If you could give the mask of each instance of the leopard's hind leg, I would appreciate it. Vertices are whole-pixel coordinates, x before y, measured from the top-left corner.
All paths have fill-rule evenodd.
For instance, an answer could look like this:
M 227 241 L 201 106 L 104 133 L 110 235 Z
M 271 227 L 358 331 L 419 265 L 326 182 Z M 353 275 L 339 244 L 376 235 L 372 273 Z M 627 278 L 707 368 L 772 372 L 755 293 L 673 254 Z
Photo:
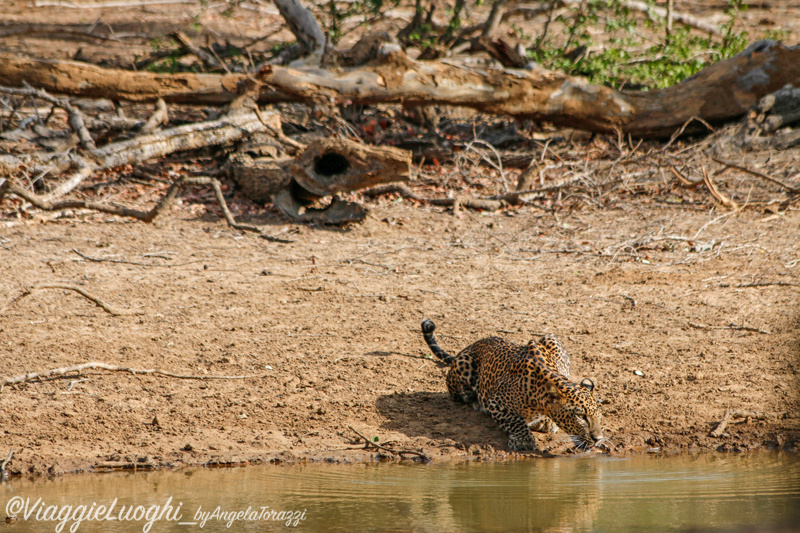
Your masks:
M 468 404 L 473 404 L 478 401 L 477 394 L 471 385 L 470 374 L 470 367 L 469 363 L 462 360 L 456 360 L 452 365 L 447 377 L 447 385 L 450 395 L 455 401 Z

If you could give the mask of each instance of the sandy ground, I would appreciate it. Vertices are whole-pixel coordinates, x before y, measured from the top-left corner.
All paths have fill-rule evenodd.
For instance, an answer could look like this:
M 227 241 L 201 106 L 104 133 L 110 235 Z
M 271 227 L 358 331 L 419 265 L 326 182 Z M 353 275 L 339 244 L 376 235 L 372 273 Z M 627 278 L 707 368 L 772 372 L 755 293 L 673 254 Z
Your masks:
M 365 459 L 353 429 L 399 448 L 420 450 L 435 459 L 506 455 L 506 437 L 488 416 L 452 402 L 446 394 L 443 369 L 429 358 L 418 328 L 424 316 L 436 320 L 442 347 L 454 352 L 483 336 L 503 335 L 520 343 L 548 331 L 560 336 L 572 354 L 574 376 L 594 378 L 615 453 L 800 447 L 798 418 L 800 217 L 797 210 L 778 216 L 749 212 L 727 216 L 684 209 L 624 209 L 579 213 L 559 220 L 533 207 L 495 215 L 462 214 L 462 218 L 402 203 L 374 206 L 366 223 L 344 230 L 292 226 L 268 216 L 255 221 L 295 242 L 280 244 L 232 231 L 210 214 L 194 215 L 186 205 L 152 226 L 96 215 L 4 223 L 0 251 L 0 293 L 9 299 L 36 283 L 70 282 L 117 307 L 137 313 L 114 317 L 73 291 L 41 290 L 16 302 L 2 313 L 0 336 L 6 378 L 92 361 L 186 375 L 255 376 L 244 380 L 194 380 L 93 370 L 76 377 L 8 386 L 0 393 L 1 446 L 14 452 L 10 473 L 67 472 L 115 462 L 162 466 L 304 458 L 344 460 Z M 719 242 L 711 251 L 692 252 L 687 245 L 628 255 L 624 244 L 662 228 L 665 235 L 692 235 L 705 226 L 697 242 Z M 741 419 L 719 439 L 707 435 L 728 408 L 778 414 L 765 420 Z M 570 445 L 562 433 L 540 439 L 540 446 L 562 454 Z M 91 257 L 130 262 L 92 262 L 75 252 Z

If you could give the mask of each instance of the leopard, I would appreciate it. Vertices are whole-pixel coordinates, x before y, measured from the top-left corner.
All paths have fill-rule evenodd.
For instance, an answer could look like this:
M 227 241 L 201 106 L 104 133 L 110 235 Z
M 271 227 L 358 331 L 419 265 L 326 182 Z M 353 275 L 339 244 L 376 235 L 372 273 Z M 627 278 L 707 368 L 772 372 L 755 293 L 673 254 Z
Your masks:
M 570 355 L 556 336 L 550 333 L 524 344 L 517 344 L 500 337 L 488 337 L 470 344 L 454 357 L 440 347 L 434 334 L 436 326 L 432 320 L 426 318 L 421 324 L 423 337 L 433 354 L 449 367 L 446 380 L 448 392 L 455 402 L 473 405 L 478 410 L 488 413 L 509 436 L 508 448 L 515 452 L 537 451 L 538 447 L 533 433 L 556 432 L 559 428 L 569 435 L 577 450 L 585 452 L 605 445 L 608 440 L 603 437 L 602 416 L 599 402 L 593 397 L 594 383 L 589 377 L 577 383 L 570 380 Z

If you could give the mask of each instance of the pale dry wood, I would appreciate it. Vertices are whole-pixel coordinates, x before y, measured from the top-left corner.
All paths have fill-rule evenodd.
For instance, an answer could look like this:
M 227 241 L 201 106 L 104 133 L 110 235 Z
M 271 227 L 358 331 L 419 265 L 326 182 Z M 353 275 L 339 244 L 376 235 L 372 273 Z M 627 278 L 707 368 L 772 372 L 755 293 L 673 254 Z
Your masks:
M 293 69 L 268 65 L 261 69 L 259 77 L 266 85 L 259 91 L 258 102 L 300 101 L 323 106 L 346 102 L 355 104 L 400 103 L 413 106 L 436 104 L 471 107 L 487 113 L 539 120 L 591 131 L 631 134 L 635 136 L 669 136 L 684 125 L 697 130 L 704 122 L 712 125 L 741 117 L 762 97 L 800 79 L 800 46 L 790 47 L 771 41 L 760 41 L 736 56 L 712 65 L 681 83 L 664 89 L 643 92 L 621 91 L 590 84 L 584 79 L 538 68 L 531 70 L 484 70 L 448 61 L 412 61 L 399 51 L 387 54 L 379 64 L 358 68 L 330 71 L 314 68 Z M 27 60 L 0 54 L 0 77 L 9 85 L 20 85 L 25 79 L 35 86 L 65 94 L 145 101 L 161 97 L 166 101 L 202 105 L 230 103 L 238 94 L 236 85 L 246 79 L 243 75 L 184 74 L 164 75 L 104 69 L 80 63 Z
M 86 207 L 92 209 L 90 202 L 54 207 L 50 204 L 60 196 L 72 190 L 86 177 L 95 172 L 164 156 L 174 152 L 228 143 L 265 128 L 265 122 L 273 119 L 280 120 L 276 112 L 262 113 L 239 111 L 232 112 L 217 120 L 185 125 L 140 136 L 127 140 L 109 144 L 103 147 L 84 151 L 83 156 L 66 159 L 57 154 L 39 153 L 20 155 L 0 155 L 0 174 L 10 175 L 25 170 L 38 174 L 63 171 L 73 164 L 78 166 L 78 171 L 48 196 L 37 197 L 18 186 L 12 185 L 9 190 L 45 210 L 73 207 Z M 133 216 L 129 211 L 121 216 Z
M 723 206 L 729 209 L 740 209 L 737 203 L 725 195 L 717 188 L 715 183 L 712 181 L 711 177 L 703 165 L 701 168 L 703 175 L 703 181 L 714 199 Z
M 483 112 L 551 122 L 555 124 L 602 132 L 620 132 L 637 136 L 668 136 L 694 119 L 714 124 L 740 117 L 763 96 L 775 91 L 789 82 L 800 79 L 800 46 L 789 47 L 770 41 L 760 41 L 734 57 L 715 64 L 677 85 L 663 89 L 643 92 L 619 91 L 606 87 L 592 85 L 583 79 L 539 68 L 532 70 L 483 70 L 448 61 L 432 62 L 413 61 L 400 52 L 390 54 L 378 65 L 333 72 L 316 69 L 293 69 L 267 65 L 259 72 L 259 79 L 272 89 L 290 94 L 308 103 L 328 106 L 333 103 L 347 101 L 358 104 L 369 104 L 395 102 L 413 106 L 435 104 L 473 107 Z
M 114 365 L 103 362 L 94 361 L 85 363 L 53 369 L 42 372 L 32 372 L 9 378 L 3 378 L 0 382 L 0 391 L 7 385 L 35 382 L 56 378 L 75 373 L 79 374 L 87 370 L 104 370 L 114 372 L 124 372 L 136 375 L 150 374 L 178 379 L 201 380 L 232 380 L 260 378 L 264 375 L 245 375 L 235 376 L 213 375 L 189 375 L 179 374 L 158 369 L 143 369 Z
M 301 4 L 299 0 L 272 0 L 289 26 L 290 29 L 309 56 L 309 62 L 313 64 L 319 64 L 325 51 L 326 42 L 326 38 L 319 24 L 313 14 Z

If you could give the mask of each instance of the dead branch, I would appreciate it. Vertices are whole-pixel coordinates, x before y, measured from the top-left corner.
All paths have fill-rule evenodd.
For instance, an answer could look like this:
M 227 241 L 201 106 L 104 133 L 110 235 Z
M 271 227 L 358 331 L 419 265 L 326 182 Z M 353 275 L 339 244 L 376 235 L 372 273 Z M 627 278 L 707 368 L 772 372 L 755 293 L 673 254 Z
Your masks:
M 148 223 L 152 222 L 157 216 L 168 209 L 174 201 L 179 190 L 188 185 L 196 185 L 209 186 L 213 188 L 218 202 L 228 225 L 236 230 L 261 233 L 261 230 L 253 226 L 237 223 L 230 211 L 224 198 L 219 181 L 215 178 L 207 177 L 183 177 L 172 184 L 160 201 L 151 210 L 146 212 L 124 207 L 83 200 L 71 199 L 50 202 L 15 185 L 10 186 L 8 192 L 24 199 L 40 209 L 47 211 L 55 211 L 63 209 L 87 209 L 118 216 L 129 217 Z
M 233 111 L 218 120 L 186 125 L 145 135 L 86 151 L 85 157 L 57 158 L 58 154 L 38 153 L 27 155 L 0 155 L 0 170 L 10 174 L 25 168 L 44 174 L 54 170 L 61 171 L 71 163 L 78 166 L 78 171 L 47 196 L 38 197 L 13 184 L 8 190 L 45 210 L 84 207 L 123 216 L 135 216 L 136 211 L 75 200 L 69 201 L 74 205 L 67 205 L 62 202 L 51 203 L 56 198 L 74 189 L 85 178 L 95 172 L 124 165 L 137 163 L 153 158 L 165 156 L 176 151 L 187 150 L 227 143 L 264 128 L 264 113 Z M 278 118 L 277 113 L 267 113 L 269 119 Z
M 189 37 L 182 32 L 178 31 L 170 34 L 173 39 L 178 42 L 185 51 L 192 54 L 198 58 L 206 68 L 213 70 L 224 70 L 229 73 L 227 66 L 212 55 L 193 43 Z
M 237 85 L 247 78 L 245 74 L 199 74 L 189 73 L 161 74 L 102 68 L 91 64 L 72 61 L 57 61 L 23 58 L 10 54 L 0 54 L 0 78 L 6 86 L 21 87 L 26 82 L 32 86 L 54 93 L 85 97 L 104 98 L 142 102 L 152 101 L 163 98 L 165 102 L 198 105 L 227 105 L 238 96 Z
M 738 209 L 739 207 L 737 203 L 722 193 L 718 189 L 711 179 L 711 178 L 704 166 L 700 166 L 703 173 L 703 181 L 710 192 L 713 198 L 719 202 L 723 206 L 730 209 Z
M 0 87 L 0 91 L 9 94 L 31 96 L 45 101 L 63 109 L 68 113 L 68 122 L 70 126 L 77 135 L 82 145 L 86 148 L 91 150 L 96 148 L 94 141 L 86 128 L 83 116 L 79 109 L 73 107 L 66 98 L 59 98 L 52 96 L 42 89 L 35 89 L 25 82 L 23 82 L 24 88 Z
M 776 286 L 785 286 L 800 287 L 800 284 L 787 282 L 757 282 L 755 283 L 742 284 L 735 286 L 738 288 L 751 288 L 755 287 Z
M 722 420 L 709 434 L 709 436 L 716 438 L 723 436 L 725 430 L 731 421 L 732 419 L 741 418 L 760 420 L 764 420 L 770 418 L 778 418 L 781 416 L 776 413 L 738 410 L 734 409 L 727 409 L 724 414 Z
M 99 169 L 106 169 L 164 156 L 177 151 L 191 150 L 203 147 L 223 144 L 237 140 L 248 134 L 264 129 L 264 125 L 256 113 L 239 111 L 230 113 L 218 120 L 180 126 L 128 140 L 110 144 L 90 152 L 90 156 L 97 162 Z
M 393 455 L 413 455 L 420 458 L 425 462 L 430 462 L 431 460 L 428 456 L 420 452 L 409 450 L 397 450 L 384 446 L 372 441 L 361 433 L 356 430 L 351 426 L 347 426 L 356 434 L 365 441 L 367 447 L 371 446 L 378 449 L 388 452 Z
M 764 334 L 770 335 L 772 334 L 768 331 L 757 328 L 747 326 L 739 325 L 732 323 L 727 326 L 712 326 L 690 322 L 686 323 L 691 327 L 698 329 L 709 330 L 728 330 L 749 331 Z
M 644 13 L 651 17 L 651 13 L 661 18 L 666 19 L 671 23 L 672 21 L 701 30 L 712 35 L 722 36 L 723 32 L 718 26 L 705 22 L 689 14 L 671 11 L 670 14 L 667 9 L 643 2 L 632 0 L 623 0 L 622 3 L 627 8 Z M 571 0 L 573 4 L 577 0 Z
M 716 162 L 727 167 L 736 169 L 776 184 L 793 193 L 800 193 L 800 188 L 794 187 L 766 174 L 732 163 L 728 162 L 712 157 L 711 159 Z
M 226 380 L 249 379 L 265 377 L 261 375 L 245 375 L 235 376 L 213 375 L 188 375 L 178 374 L 158 369 L 139 369 L 114 365 L 95 361 L 66 367 L 62 367 L 38 373 L 28 373 L 9 378 L 3 378 L 0 382 L 0 392 L 7 385 L 35 382 L 58 378 L 75 373 L 80 374 L 86 370 L 103 370 L 115 372 L 126 372 L 134 375 L 145 374 L 151 374 L 165 377 L 194 380 L 209 380 L 213 379 Z
M 169 113 L 166 104 L 163 99 L 158 98 L 156 102 L 156 109 L 141 128 L 139 132 L 146 134 L 151 133 L 161 126 L 169 123 Z
M 304 49 L 306 53 L 310 56 L 310 63 L 320 64 L 319 63 L 325 50 L 327 40 L 314 15 L 297 0 L 273 0 L 280 13 L 286 21 L 290 29 Z
M 9 307 L 24 298 L 38 291 L 48 289 L 57 289 L 74 291 L 94 303 L 113 316 L 126 316 L 140 314 L 140 310 L 128 310 L 120 309 L 106 302 L 82 288 L 76 285 L 60 283 L 41 283 L 27 289 L 23 290 L 22 294 L 14 298 L 0 309 L 0 315 Z

